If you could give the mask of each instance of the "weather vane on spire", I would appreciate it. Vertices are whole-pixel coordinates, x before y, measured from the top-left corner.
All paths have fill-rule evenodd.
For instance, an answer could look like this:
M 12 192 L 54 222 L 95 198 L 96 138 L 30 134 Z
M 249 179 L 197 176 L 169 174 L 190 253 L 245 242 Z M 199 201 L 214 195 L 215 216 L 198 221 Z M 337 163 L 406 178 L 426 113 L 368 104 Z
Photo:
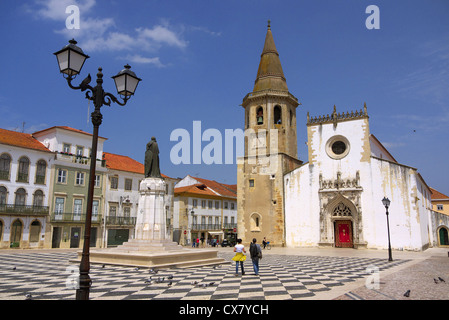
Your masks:
M 270 29 L 271 28 L 270 23 L 271 25 L 271 20 L 268 20 L 268 28 Z

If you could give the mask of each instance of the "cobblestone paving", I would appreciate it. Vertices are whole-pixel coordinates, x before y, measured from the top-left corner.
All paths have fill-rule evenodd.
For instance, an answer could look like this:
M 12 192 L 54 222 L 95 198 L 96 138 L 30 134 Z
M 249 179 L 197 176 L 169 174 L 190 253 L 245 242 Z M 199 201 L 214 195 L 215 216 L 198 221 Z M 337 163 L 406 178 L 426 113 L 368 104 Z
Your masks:
M 402 270 L 380 278 L 380 283 L 378 288 L 369 289 L 364 286 L 351 291 L 335 299 L 338 300 L 449 300 L 449 257 L 431 257 L 423 261 L 420 261 Z M 408 292 L 408 297 L 404 294 Z
M 183 300 L 252 300 L 286 300 L 312 298 L 323 292 L 331 292 L 336 288 L 342 288 L 349 283 L 368 277 L 371 273 L 366 269 L 375 267 L 382 271 L 401 265 L 409 261 L 405 259 L 389 262 L 385 259 L 361 257 L 339 257 L 266 254 L 260 264 L 260 275 L 256 276 L 253 271 L 251 261 L 245 261 L 245 275 L 235 276 L 235 264 L 230 264 L 214 267 L 209 266 L 183 269 L 160 269 L 157 274 L 150 274 L 149 269 L 108 265 L 104 266 L 92 264 L 90 272 L 92 283 L 89 299 L 98 300 L 133 300 L 137 299 L 154 300 L 166 299 Z M 72 287 L 76 278 L 77 265 L 69 264 L 69 259 L 77 257 L 75 252 L 48 252 L 31 251 L 20 253 L 0 253 L 0 299 L 24 300 L 28 294 L 34 300 L 74 300 L 76 291 Z M 365 292 L 353 291 L 353 297 L 370 298 Z M 219 252 L 219 255 L 229 261 L 234 254 L 230 252 Z M 351 299 L 351 296 L 344 295 L 339 299 Z M 165 278 L 158 284 L 158 278 Z M 442 282 L 439 287 L 446 286 Z M 449 278 L 446 272 L 445 277 Z

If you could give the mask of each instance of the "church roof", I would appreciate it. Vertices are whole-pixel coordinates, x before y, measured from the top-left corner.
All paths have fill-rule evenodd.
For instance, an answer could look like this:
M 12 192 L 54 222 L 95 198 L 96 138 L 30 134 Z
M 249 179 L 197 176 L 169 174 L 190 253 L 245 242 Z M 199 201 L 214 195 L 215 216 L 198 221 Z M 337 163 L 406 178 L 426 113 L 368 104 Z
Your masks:
M 3 144 L 9 145 L 42 151 L 50 152 L 52 151 L 47 148 L 40 142 L 34 138 L 31 134 L 12 131 L 0 128 L 0 143 Z
M 271 30 L 270 21 L 268 23 L 268 27 L 265 39 L 264 47 L 262 52 L 254 87 L 253 92 L 269 89 L 275 90 L 288 91 L 288 89 L 277 50 L 276 48 Z

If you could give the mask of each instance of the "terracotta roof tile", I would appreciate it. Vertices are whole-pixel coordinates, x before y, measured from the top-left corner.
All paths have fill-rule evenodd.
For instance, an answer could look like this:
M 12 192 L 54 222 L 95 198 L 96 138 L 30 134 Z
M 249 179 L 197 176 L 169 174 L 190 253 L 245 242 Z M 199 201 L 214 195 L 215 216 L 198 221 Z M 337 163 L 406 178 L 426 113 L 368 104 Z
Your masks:
M 203 184 L 193 184 L 195 185 L 191 185 L 183 187 L 179 187 L 174 189 L 175 194 L 186 193 L 201 195 L 218 196 L 218 195 L 205 185 Z
M 37 140 L 30 134 L 17 132 L 4 129 L 0 129 L 0 143 L 3 144 L 32 149 L 41 151 L 52 152 L 47 148 L 41 143 Z
M 145 168 L 143 164 L 127 156 L 120 155 L 104 152 L 103 151 L 103 156 L 106 161 L 106 167 L 112 170 L 116 170 L 137 173 L 143 175 Z M 169 178 L 167 175 L 161 174 L 165 178 Z
M 32 134 L 36 134 L 50 130 L 54 128 L 57 128 L 66 130 L 70 131 L 87 135 L 92 136 L 92 134 L 81 130 L 72 128 L 73 127 L 65 126 L 55 126 L 39 131 L 35 132 Z M 99 136 L 99 138 L 107 140 L 107 138 Z
M 175 188 L 175 193 L 191 193 L 201 195 L 209 195 L 226 197 L 231 198 L 236 198 L 237 194 L 236 185 L 229 185 L 220 183 L 216 181 L 195 177 L 191 177 L 201 183 L 188 186 Z M 199 188 L 203 186 L 203 189 Z
M 430 188 L 432 193 L 431 196 L 431 200 L 449 200 L 449 196 L 446 195 L 432 188 Z

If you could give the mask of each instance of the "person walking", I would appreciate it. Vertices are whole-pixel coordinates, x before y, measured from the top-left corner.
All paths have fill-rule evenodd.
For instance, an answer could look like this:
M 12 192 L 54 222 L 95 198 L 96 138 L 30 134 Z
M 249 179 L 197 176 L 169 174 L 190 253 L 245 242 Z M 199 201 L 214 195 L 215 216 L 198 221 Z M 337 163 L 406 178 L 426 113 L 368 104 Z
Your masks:
M 266 242 L 266 237 L 264 237 L 262 242 L 263 244 L 263 248 L 266 249 L 267 241 Z
M 259 259 L 263 258 L 262 257 L 262 250 L 259 244 L 256 244 L 257 241 L 256 238 L 253 238 L 252 242 L 250 245 L 250 250 L 249 248 L 251 259 L 252 259 L 253 267 L 255 274 L 255 275 L 259 275 Z
M 238 276 L 238 271 L 239 263 L 240 263 L 242 274 L 243 275 L 245 274 L 244 269 L 243 263 L 246 259 L 246 254 L 245 256 L 246 251 L 243 244 L 242 243 L 242 239 L 237 239 L 237 243 L 234 248 L 235 256 L 231 259 L 234 261 L 236 261 L 236 271 L 235 276 Z

